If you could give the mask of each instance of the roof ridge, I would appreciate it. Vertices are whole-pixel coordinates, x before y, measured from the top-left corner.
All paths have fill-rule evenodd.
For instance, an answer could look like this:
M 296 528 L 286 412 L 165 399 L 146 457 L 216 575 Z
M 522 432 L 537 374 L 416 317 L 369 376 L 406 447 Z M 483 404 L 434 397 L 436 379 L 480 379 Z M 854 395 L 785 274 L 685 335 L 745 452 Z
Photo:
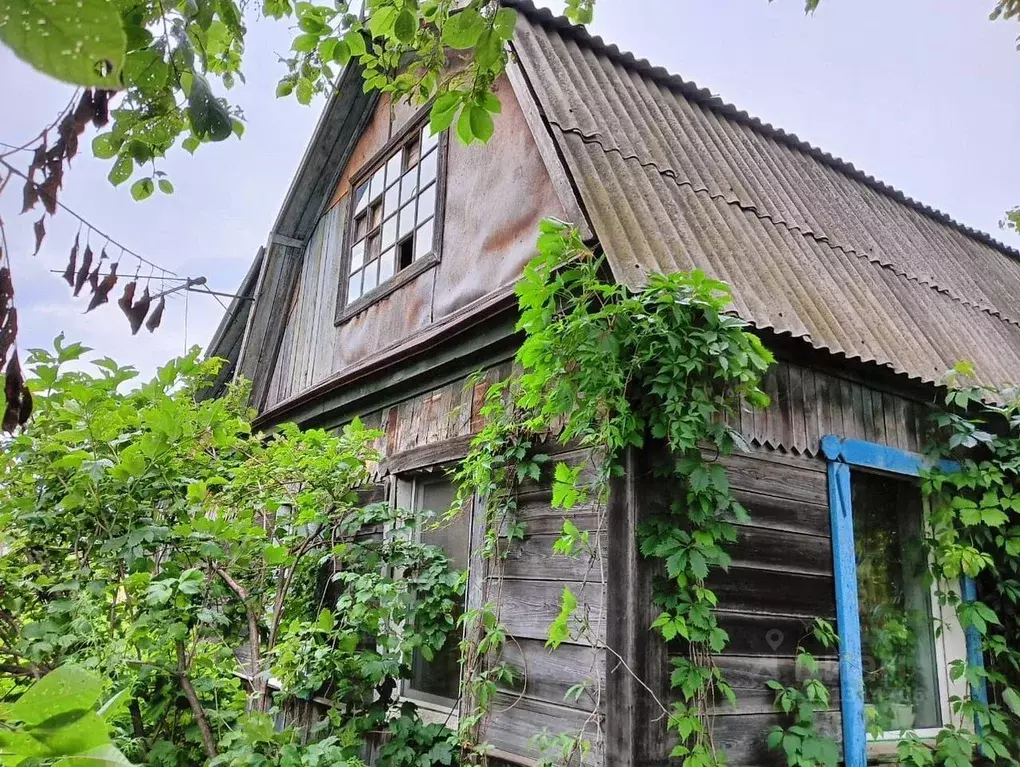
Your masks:
M 755 203 L 743 201 L 736 197 L 729 199 L 725 194 L 713 193 L 707 186 L 698 185 L 686 178 L 681 178 L 673 167 L 662 168 L 653 160 L 646 160 L 633 153 L 626 153 L 618 146 L 606 146 L 598 134 L 586 134 L 578 128 L 564 126 L 550 117 L 548 123 L 562 132 L 575 135 L 585 144 L 594 144 L 607 153 L 615 152 L 623 159 L 637 162 L 641 167 L 650 168 L 665 178 L 671 178 L 678 186 L 690 188 L 693 192 L 704 194 L 710 199 L 734 206 L 753 215 L 759 219 L 779 226 L 854 257 L 865 260 L 889 271 L 898 276 L 935 291 L 964 306 L 975 309 L 1006 323 L 1020 328 L 1020 320 L 1005 315 L 1000 309 L 975 302 L 957 294 L 954 290 L 937 284 L 912 272 L 892 261 L 858 249 L 853 244 L 845 245 L 835 241 L 826 234 L 814 231 L 761 210 Z
M 603 40 L 601 36 L 591 34 L 585 27 L 576 25 L 546 8 L 537 7 L 532 0 L 500 0 L 504 5 L 519 10 L 530 20 L 545 26 L 551 26 L 559 32 L 649 79 L 681 92 L 687 99 L 710 108 L 727 118 L 750 127 L 766 136 L 807 154 L 819 161 L 893 199 L 914 209 L 938 222 L 949 226 L 969 237 L 990 246 L 1006 256 L 1020 261 L 1020 250 L 997 239 L 987 232 L 963 224 L 942 211 L 912 198 L 901 190 L 855 167 L 852 163 L 819 148 L 793 134 L 755 117 L 682 77 Z

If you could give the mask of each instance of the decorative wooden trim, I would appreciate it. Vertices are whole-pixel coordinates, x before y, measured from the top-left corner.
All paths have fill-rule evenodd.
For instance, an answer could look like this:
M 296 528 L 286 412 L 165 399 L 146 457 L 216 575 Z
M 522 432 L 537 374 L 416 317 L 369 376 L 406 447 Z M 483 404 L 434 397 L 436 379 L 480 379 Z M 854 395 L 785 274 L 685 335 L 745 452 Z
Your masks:
M 467 454 L 474 435 L 465 435 L 399 452 L 382 460 L 379 466 L 380 475 L 389 474 L 393 475 L 416 471 L 449 463 L 463 459 Z
M 841 438 L 836 435 L 825 435 L 821 441 L 821 449 L 827 460 L 828 488 L 836 594 L 837 621 L 840 642 L 839 653 L 845 767 L 866 767 L 868 746 L 865 714 L 860 621 L 850 473 L 851 466 L 916 478 L 925 470 L 937 465 L 944 471 L 951 471 L 959 465 L 954 462 L 943 460 L 936 463 L 923 455 L 867 441 Z M 980 635 L 974 626 L 965 628 L 967 663 L 976 667 L 983 667 Z M 971 602 L 977 599 L 976 583 L 965 575 L 961 580 L 961 594 L 964 601 Z M 988 702 L 986 682 L 982 680 L 969 689 L 974 700 Z

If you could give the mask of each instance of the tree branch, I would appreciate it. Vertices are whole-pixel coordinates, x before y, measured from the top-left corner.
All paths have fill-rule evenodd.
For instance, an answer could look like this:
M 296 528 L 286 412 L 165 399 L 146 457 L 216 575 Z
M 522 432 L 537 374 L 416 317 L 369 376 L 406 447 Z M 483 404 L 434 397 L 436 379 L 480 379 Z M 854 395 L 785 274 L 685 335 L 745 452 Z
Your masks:
M 244 606 L 247 616 L 250 651 L 249 652 L 249 668 L 250 682 L 259 700 L 265 695 L 266 682 L 261 672 L 261 658 L 260 637 L 258 617 L 248 591 L 221 566 L 212 563 L 212 568 Z
M 177 674 L 182 689 L 192 711 L 207 756 L 210 760 L 215 758 L 218 754 L 215 739 L 205 712 L 188 675 L 188 665 L 183 641 L 175 642 L 178 663 Z

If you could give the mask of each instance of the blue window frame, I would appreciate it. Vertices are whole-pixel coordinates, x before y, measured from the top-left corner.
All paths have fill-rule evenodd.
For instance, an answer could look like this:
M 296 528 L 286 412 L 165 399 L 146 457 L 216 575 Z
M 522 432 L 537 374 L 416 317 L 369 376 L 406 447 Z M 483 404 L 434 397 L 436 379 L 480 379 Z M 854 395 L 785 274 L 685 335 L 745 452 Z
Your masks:
M 861 628 L 859 612 L 857 561 L 855 546 L 851 484 L 851 467 L 917 478 L 922 470 L 932 465 L 924 456 L 874 443 L 828 435 L 821 440 L 822 452 L 827 460 L 828 488 L 836 596 L 837 623 L 840 640 L 840 676 L 845 767 L 865 767 L 867 763 L 867 732 L 866 728 Z M 982 659 L 979 634 L 972 627 L 966 630 L 967 663 L 980 666 Z M 969 602 L 976 598 L 975 584 L 967 577 L 961 582 L 961 596 Z M 988 700 L 983 683 L 979 688 L 971 688 L 971 696 L 978 700 Z M 954 465 L 944 461 L 946 469 Z

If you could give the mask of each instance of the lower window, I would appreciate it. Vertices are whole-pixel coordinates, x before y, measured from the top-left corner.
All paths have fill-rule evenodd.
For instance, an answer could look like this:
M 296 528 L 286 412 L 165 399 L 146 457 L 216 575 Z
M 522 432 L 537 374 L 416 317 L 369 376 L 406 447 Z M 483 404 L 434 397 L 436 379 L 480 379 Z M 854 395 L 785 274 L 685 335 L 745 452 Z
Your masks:
M 851 482 L 865 705 L 872 707 L 878 727 L 885 732 L 934 729 L 943 726 L 943 699 L 949 700 L 940 683 L 940 671 L 946 664 L 936 634 L 934 616 L 937 608 L 927 571 L 923 541 L 923 507 L 919 486 L 909 480 L 852 469 Z
M 459 696 L 460 662 L 459 633 L 453 632 L 431 661 L 427 661 L 419 651 L 414 652 L 411 674 L 405 685 L 404 692 L 406 697 L 451 707 Z M 451 567 L 458 570 L 467 570 L 469 566 L 471 514 L 466 510 L 453 519 L 438 526 L 424 529 L 419 532 L 421 542 L 441 547 L 451 562 Z M 434 512 L 433 520 L 440 519 L 450 508 L 456 496 L 456 486 L 445 478 L 416 478 L 410 482 L 412 510 Z M 455 610 L 454 620 L 459 622 L 464 605 Z

